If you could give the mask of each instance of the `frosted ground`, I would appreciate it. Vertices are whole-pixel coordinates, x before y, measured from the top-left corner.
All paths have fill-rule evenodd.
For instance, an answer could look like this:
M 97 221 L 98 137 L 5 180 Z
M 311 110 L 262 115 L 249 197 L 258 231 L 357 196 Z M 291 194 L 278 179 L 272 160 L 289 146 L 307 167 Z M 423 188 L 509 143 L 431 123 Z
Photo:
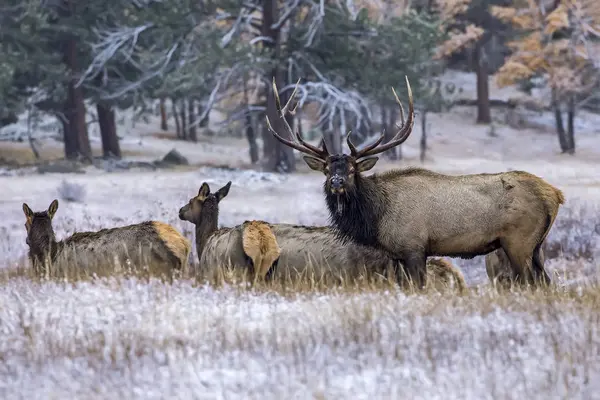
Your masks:
M 515 129 L 503 124 L 503 114 L 495 112 L 497 138 L 487 135 L 488 128 L 472 124 L 474 110 L 458 108 L 449 114 L 431 116 L 429 155 L 424 167 L 447 173 L 495 172 L 521 168 L 539 175 L 564 190 L 567 200 L 548 239 L 548 269 L 556 274 L 559 288 L 549 294 L 513 293 L 499 295 L 489 290 L 482 256 L 471 260 L 454 260 L 474 290 L 464 298 L 446 294 L 408 296 L 391 289 L 281 294 L 230 287 L 216 289 L 181 280 L 170 285 L 159 282 L 115 279 L 74 283 L 34 283 L 22 277 L 0 283 L 0 398 L 176 398 L 186 399 L 271 398 L 359 399 L 368 398 L 458 399 L 529 398 L 600 399 L 600 293 L 596 281 L 600 248 L 600 117 L 585 113 L 578 122 L 578 152 L 575 157 L 560 155 L 549 116 L 542 114 L 535 118 L 548 129 Z M 265 174 L 247 169 L 247 150 L 243 139 L 204 137 L 198 145 L 156 137 L 158 122 L 154 118 L 146 123 L 122 123 L 122 145 L 128 159 L 153 160 L 175 147 L 190 159 L 191 166 L 169 170 L 109 172 L 92 166 L 83 174 L 37 174 L 30 169 L 4 170 L 0 179 L 0 264 L 10 268 L 27 262 L 22 202 L 26 202 L 35 210 L 45 209 L 55 197 L 61 201 L 54 223 L 58 239 L 78 230 L 96 229 L 153 218 L 172 223 L 192 239 L 193 225 L 179 220 L 176 212 L 206 180 L 214 190 L 232 180 L 230 195 L 221 203 L 220 224 L 231 225 L 250 219 L 309 224 L 328 223 L 321 191 L 322 176 L 300 165 L 298 175 Z M 403 147 L 404 159 L 398 166 L 417 165 L 420 126 L 416 125 L 413 135 Z M 84 187 L 82 202 L 62 201 L 57 190 L 63 180 Z M 40 134 L 41 154 L 50 159 L 60 154 L 61 144 Z M 0 156 L 28 155 L 27 143 L 2 142 Z M 379 171 L 393 166 L 381 161 Z

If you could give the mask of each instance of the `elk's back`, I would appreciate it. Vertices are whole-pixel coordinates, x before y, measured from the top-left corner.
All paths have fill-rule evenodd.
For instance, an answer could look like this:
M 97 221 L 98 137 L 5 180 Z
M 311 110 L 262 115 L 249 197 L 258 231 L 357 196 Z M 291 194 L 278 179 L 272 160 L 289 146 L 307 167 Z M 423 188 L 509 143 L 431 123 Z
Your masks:
M 157 221 L 147 221 L 141 223 L 121 227 L 85 232 L 77 232 L 61 242 L 62 247 L 61 256 L 66 259 L 85 264 L 107 262 L 121 265 L 129 261 L 136 266 L 156 264 L 160 263 L 170 265 L 174 268 L 180 268 L 183 262 L 187 262 L 187 257 L 191 248 L 190 242 L 171 226 Z

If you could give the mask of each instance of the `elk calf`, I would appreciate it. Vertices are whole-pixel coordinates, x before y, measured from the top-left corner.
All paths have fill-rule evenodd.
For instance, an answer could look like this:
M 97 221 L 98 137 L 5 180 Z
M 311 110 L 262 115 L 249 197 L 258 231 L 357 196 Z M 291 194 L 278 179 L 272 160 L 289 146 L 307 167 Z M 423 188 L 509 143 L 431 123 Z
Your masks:
M 131 261 L 134 265 L 139 266 L 147 262 L 149 266 L 169 273 L 175 270 L 183 270 L 187 265 L 188 259 L 191 248 L 191 243 L 170 225 L 156 221 L 148 221 L 137 224 L 91 232 L 77 232 L 61 241 L 56 241 L 52 221 L 58 208 L 58 200 L 54 200 L 46 211 L 33 212 L 27 204 L 23 203 L 23 211 L 26 217 L 27 243 L 29 247 L 29 257 L 35 271 L 39 274 L 48 274 L 50 265 L 58 261 L 72 263 L 78 267 L 87 267 L 92 260 L 103 263 L 116 261 L 122 264 Z
M 426 283 L 426 261 L 429 256 L 442 256 L 472 258 L 502 248 L 510 259 L 514 274 L 523 283 L 551 283 L 540 254 L 541 246 L 553 224 L 560 206 L 565 200 L 561 191 L 535 175 L 522 171 L 451 176 L 419 168 L 396 169 L 369 176 L 361 174 L 375 167 L 378 157 L 371 157 L 401 144 L 410 136 L 414 122 L 414 109 L 411 89 L 407 78 L 409 101 L 408 121 L 404 123 L 402 106 L 394 91 L 401 112 L 402 126 L 390 141 L 382 145 L 384 133 L 373 143 L 357 151 L 348 134 L 347 141 L 351 154 L 329 154 L 323 140 L 320 148 L 305 142 L 290 126 L 285 116 L 295 91 L 282 109 L 274 81 L 273 88 L 281 117 L 280 121 L 290 139 L 284 138 L 275 131 L 267 116 L 267 126 L 278 141 L 305 154 L 304 160 L 311 169 L 322 172 L 326 177 L 323 189 L 332 224 L 341 239 L 384 250 L 399 264 L 404 265 L 410 278 L 422 289 Z
M 212 195 L 207 184 L 203 183 L 197 195 L 189 200 L 188 204 L 182 207 L 179 212 L 180 218 L 196 224 L 196 240 L 200 266 L 205 272 L 212 271 L 214 277 L 220 267 L 228 263 L 235 267 L 244 267 L 248 258 L 263 277 L 267 274 L 271 278 L 283 281 L 300 277 L 314 277 L 319 280 L 330 277 L 337 281 L 357 278 L 377 274 L 386 276 L 394 261 L 383 251 L 351 242 L 344 243 L 339 240 L 335 231 L 329 227 L 286 224 L 271 224 L 261 221 L 247 221 L 232 228 L 218 228 L 219 203 L 229 192 L 231 181 Z M 462 293 L 466 286 L 463 276 L 449 261 L 441 259 L 430 259 L 427 264 L 427 273 L 437 290 L 453 286 Z

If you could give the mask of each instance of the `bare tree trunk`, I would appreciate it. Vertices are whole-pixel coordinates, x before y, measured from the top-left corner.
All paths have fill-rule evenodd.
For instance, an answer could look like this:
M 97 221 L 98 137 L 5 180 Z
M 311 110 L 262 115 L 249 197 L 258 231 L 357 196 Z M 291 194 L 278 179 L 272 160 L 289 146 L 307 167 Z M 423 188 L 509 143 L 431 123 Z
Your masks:
M 83 88 L 80 86 L 76 88 L 78 70 L 77 59 L 77 38 L 70 36 L 63 42 L 64 50 L 63 59 L 70 72 L 71 76 L 68 84 L 67 97 L 66 117 L 70 126 L 70 133 L 77 138 L 76 140 L 77 152 L 85 159 L 92 162 L 92 152 L 87 130 L 86 117 Z M 65 148 L 65 154 L 67 153 Z
M 562 111 L 555 90 L 552 90 L 552 106 L 554 110 L 555 122 L 556 129 L 558 136 L 560 148 L 562 153 L 566 153 L 569 149 L 569 145 L 566 132 L 564 126 L 562 115 Z
M 168 130 L 168 125 L 166 109 L 165 103 L 165 99 L 166 98 L 162 97 L 160 98 L 160 102 L 159 109 L 160 107 L 161 125 L 161 130 L 166 131 Z
M 198 125 L 200 128 L 204 128 L 208 127 L 209 123 L 210 113 L 211 112 L 206 113 L 205 117 L 200 120 Z M 198 116 L 201 116 L 203 112 L 204 112 L 206 107 L 202 105 L 202 102 L 199 102 L 198 107 Z
M 189 139 L 188 138 L 188 128 L 186 114 L 186 108 L 185 99 L 181 99 L 180 102 L 180 109 L 179 107 L 180 114 L 181 126 L 182 138 L 185 140 Z
M 189 127 L 188 125 L 189 140 L 194 141 L 192 142 L 197 142 L 197 131 L 195 123 L 197 117 L 195 111 L 195 101 L 191 96 L 188 100 L 188 111 Z
M 420 160 L 422 164 L 425 160 L 427 148 L 427 110 L 422 110 L 421 116 L 422 132 L 421 138 L 420 141 Z
M 121 157 L 121 152 L 116 129 L 115 112 L 110 106 L 99 102 L 96 106 L 99 126 L 101 135 L 103 152 L 103 157 L 106 158 L 112 157 L 120 159 Z
M 71 128 L 69 121 L 66 117 L 68 110 L 69 105 L 67 100 L 64 105 L 65 109 L 63 113 L 65 115 L 58 117 L 58 118 L 62 125 L 63 130 L 63 134 L 65 157 L 66 159 L 73 160 L 77 158 L 78 154 L 77 136 L 75 130 Z
M 568 150 L 567 151 L 568 154 L 575 154 L 575 141 L 574 137 L 575 129 L 574 123 L 575 115 L 575 105 L 574 98 L 572 95 L 569 100 L 568 106 L 567 137 Z
M 293 149 L 277 141 L 267 129 L 263 129 L 263 136 L 265 159 L 265 163 L 264 168 L 268 171 L 294 172 L 296 168 Z M 262 5 L 262 23 L 261 32 L 262 36 L 270 38 L 272 40 L 263 42 L 266 48 L 274 51 L 274 59 L 278 58 L 280 50 L 280 27 L 274 28 L 273 27 L 278 19 L 278 2 L 274 0 L 263 0 Z M 267 114 L 275 130 L 282 135 L 287 135 L 282 123 L 279 119 L 273 91 L 269 87 L 267 94 Z M 278 89 L 282 88 L 285 83 L 283 76 L 277 65 L 272 69 L 268 82 L 274 78 Z M 281 105 L 285 104 L 290 95 L 289 91 L 280 95 Z M 287 114 L 285 117 L 289 124 L 293 127 L 293 117 Z M 266 154 L 267 149 L 272 150 Z
M 474 57 L 476 72 L 477 84 L 477 123 L 482 124 L 487 124 L 491 123 L 491 116 L 489 96 L 489 83 L 488 78 L 489 78 L 487 57 L 481 43 L 478 43 L 475 47 L 475 52 Z
M 245 129 L 246 135 L 249 145 L 249 152 L 251 163 L 253 164 L 257 163 L 259 159 L 258 146 L 256 140 L 256 135 L 253 122 L 253 118 L 248 109 L 250 105 L 250 101 L 248 95 L 248 89 L 247 85 L 248 75 L 246 74 L 243 79 L 243 87 L 244 101 L 247 108 L 246 112 L 245 121 Z
M 247 113 L 246 118 L 246 136 L 248 140 L 249 146 L 249 152 L 251 163 L 254 164 L 259 161 L 259 153 L 258 146 L 256 140 L 256 136 L 251 115 Z
M 176 129 L 176 135 L 179 140 L 183 137 L 182 134 L 181 124 L 179 119 L 179 115 L 177 107 L 177 102 L 175 99 L 171 99 L 172 107 L 172 113 L 175 121 Z

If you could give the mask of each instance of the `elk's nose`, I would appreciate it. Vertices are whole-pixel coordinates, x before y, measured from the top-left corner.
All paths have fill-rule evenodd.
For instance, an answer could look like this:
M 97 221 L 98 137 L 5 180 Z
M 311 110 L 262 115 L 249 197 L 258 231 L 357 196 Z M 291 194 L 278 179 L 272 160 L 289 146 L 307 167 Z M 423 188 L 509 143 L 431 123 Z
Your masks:
M 179 217 L 182 221 L 184 218 L 183 219 L 183 214 L 184 214 L 182 209 L 180 209 L 179 212 Z
M 338 189 L 342 188 L 345 182 L 345 179 L 342 177 L 337 175 L 335 176 L 334 176 L 330 179 L 331 187 L 334 189 Z

